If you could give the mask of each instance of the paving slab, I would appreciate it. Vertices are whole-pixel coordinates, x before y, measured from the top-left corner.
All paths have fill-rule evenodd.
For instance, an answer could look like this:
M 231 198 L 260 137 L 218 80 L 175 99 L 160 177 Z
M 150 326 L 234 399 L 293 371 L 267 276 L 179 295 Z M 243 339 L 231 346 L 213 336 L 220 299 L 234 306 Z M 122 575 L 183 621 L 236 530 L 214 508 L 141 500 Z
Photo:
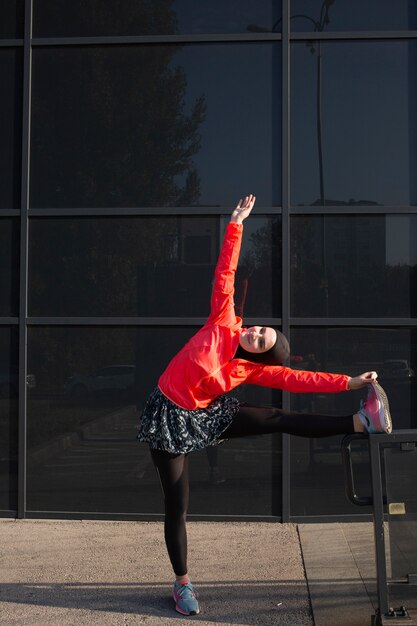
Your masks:
M 369 626 L 371 621 L 371 615 L 375 613 L 375 605 L 372 601 L 349 544 L 343 531 L 343 525 L 338 523 L 327 524 L 300 524 L 298 528 L 301 542 L 306 574 L 308 581 L 315 626 Z M 369 538 L 368 548 L 373 546 L 373 524 L 360 524 L 363 541 Z M 375 577 L 375 568 L 373 559 L 367 559 L 368 568 L 367 572 L 371 577 Z
M 378 606 L 376 582 L 374 531 L 373 523 L 352 523 L 300 524 L 298 528 L 308 583 L 315 626 L 369 626 Z M 416 603 L 405 602 L 411 619 L 408 623 L 412 626 L 417 623 Z M 387 573 L 390 577 L 390 556 L 387 548 Z M 389 530 L 386 526 L 385 532 L 388 539 Z M 394 606 L 399 606 L 398 602 Z

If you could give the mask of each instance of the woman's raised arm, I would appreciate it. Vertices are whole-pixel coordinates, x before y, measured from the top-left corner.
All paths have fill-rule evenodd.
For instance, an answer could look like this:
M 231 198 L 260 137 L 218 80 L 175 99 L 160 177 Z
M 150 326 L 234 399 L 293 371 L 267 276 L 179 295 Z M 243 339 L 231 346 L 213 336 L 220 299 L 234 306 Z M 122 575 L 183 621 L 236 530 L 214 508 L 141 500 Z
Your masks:
M 216 266 L 211 303 L 211 311 L 208 320 L 214 323 L 228 325 L 234 324 L 236 321 L 233 296 L 234 296 L 234 280 L 239 257 L 243 229 L 242 222 L 250 213 L 255 203 L 255 196 L 251 194 L 244 199 L 239 201 L 231 216 L 230 222 L 227 227 L 225 236 Z

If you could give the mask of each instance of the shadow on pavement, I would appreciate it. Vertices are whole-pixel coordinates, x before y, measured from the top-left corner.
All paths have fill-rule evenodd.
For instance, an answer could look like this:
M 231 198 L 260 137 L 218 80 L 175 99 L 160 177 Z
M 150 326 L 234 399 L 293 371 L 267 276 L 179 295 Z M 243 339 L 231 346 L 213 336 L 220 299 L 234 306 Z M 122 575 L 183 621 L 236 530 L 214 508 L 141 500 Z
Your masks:
M 185 619 L 175 611 L 169 585 L 165 582 L 147 583 L 101 583 L 97 582 L 45 583 L 6 583 L 1 584 L 0 603 L 13 603 L 23 605 L 39 606 L 130 614 L 158 618 Z M 297 581 L 263 581 L 195 582 L 201 605 L 201 617 L 204 621 L 229 624 L 278 624 L 296 626 L 309 626 L 313 624 L 304 584 Z

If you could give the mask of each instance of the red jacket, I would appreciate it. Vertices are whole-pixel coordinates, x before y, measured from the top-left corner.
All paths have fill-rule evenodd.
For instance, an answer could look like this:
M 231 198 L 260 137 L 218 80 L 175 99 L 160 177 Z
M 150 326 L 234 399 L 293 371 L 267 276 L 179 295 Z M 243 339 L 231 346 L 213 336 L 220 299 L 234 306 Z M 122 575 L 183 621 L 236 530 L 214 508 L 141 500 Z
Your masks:
M 179 406 L 192 410 L 206 407 L 217 397 L 243 383 L 254 384 L 296 392 L 340 392 L 348 389 L 349 376 L 345 375 L 295 370 L 282 366 L 268 366 L 234 358 L 242 328 L 242 319 L 236 316 L 233 297 L 234 293 L 234 279 L 239 257 L 243 228 L 241 224 L 229 222 L 215 272 L 215 278 L 211 300 L 211 311 L 207 322 L 187 343 L 171 361 L 158 381 L 159 388 L 167 398 Z

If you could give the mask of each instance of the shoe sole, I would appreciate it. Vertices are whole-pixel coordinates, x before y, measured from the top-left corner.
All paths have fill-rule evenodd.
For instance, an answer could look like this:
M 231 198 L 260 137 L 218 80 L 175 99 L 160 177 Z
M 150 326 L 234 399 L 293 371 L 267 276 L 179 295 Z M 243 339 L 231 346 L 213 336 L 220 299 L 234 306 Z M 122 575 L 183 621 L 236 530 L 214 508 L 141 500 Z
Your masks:
M 198 612 L 200 611 L 193 611 L 189 612 L 183 611 L 177 604 L 175 607 L 176 611 L 183 615 L 188 616 L 194 616 L 200 613 Z
M 387 396 L 384 390 L 379 383 L 371 383 L 374 390 L 378 399 L 382 406 L 384 411 L 384 422 L 381 426 L 387 434 L 392 432 L 392 421 L 390 412 L 389 408 L 389 404 Z

